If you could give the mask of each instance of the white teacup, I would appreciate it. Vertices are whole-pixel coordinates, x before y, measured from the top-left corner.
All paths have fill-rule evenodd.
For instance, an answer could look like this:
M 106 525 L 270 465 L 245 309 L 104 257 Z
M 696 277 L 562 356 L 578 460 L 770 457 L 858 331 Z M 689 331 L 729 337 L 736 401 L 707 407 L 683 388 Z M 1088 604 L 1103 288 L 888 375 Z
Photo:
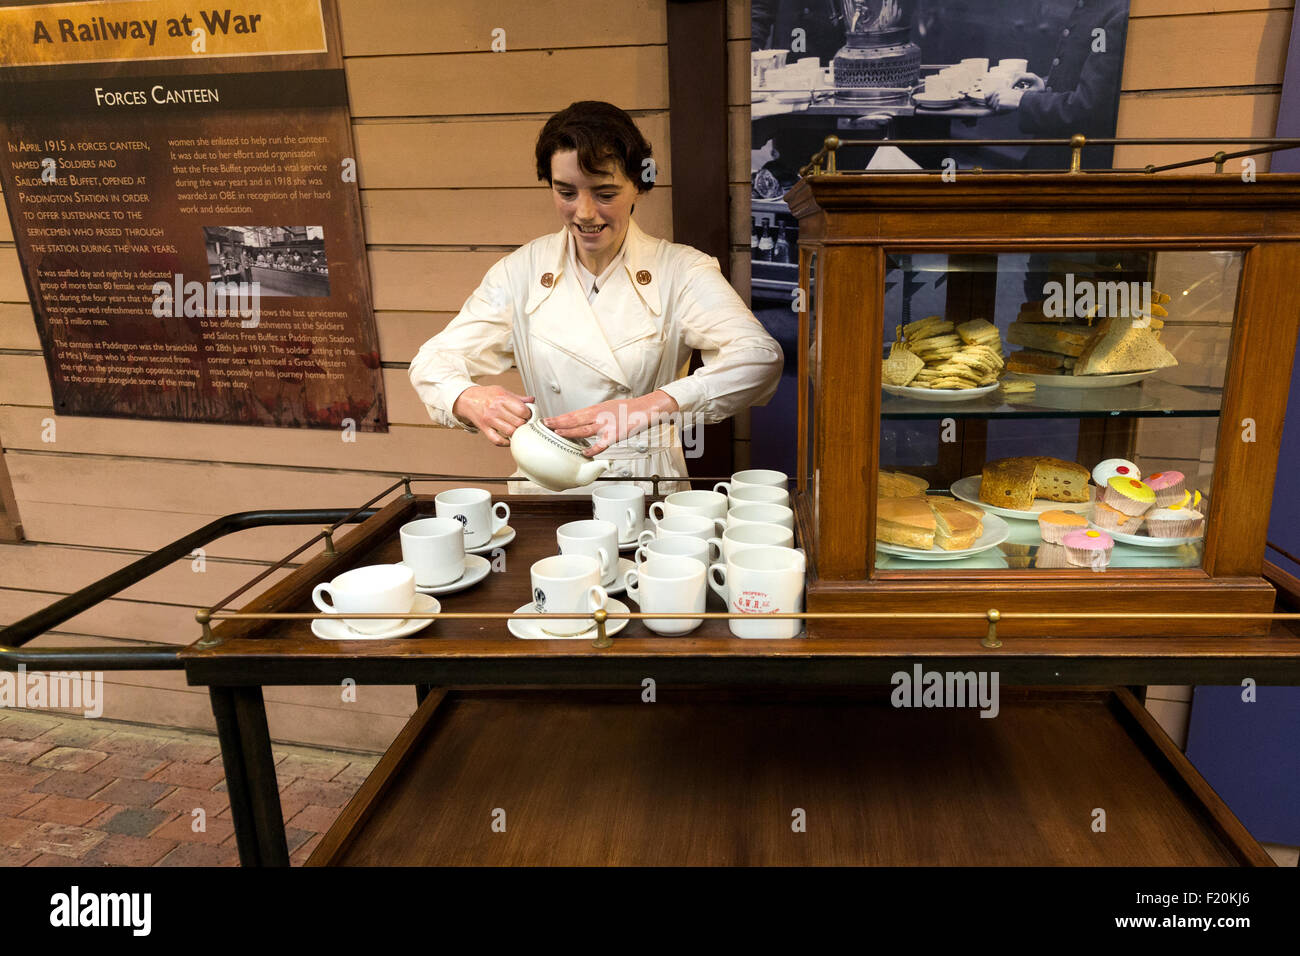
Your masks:
M 437 516 L 455 519 L 461 523 L 464 529 L 464 546 L 469 549 L 487 544 L 493 536 L 507 525 L 510 515 L 509 505 L 504 502 L 492 503 L 490 493 L 484 489 L 462 488 L 442 492 L 435 496 L 435 509 Z
M 739 552 L 726 564 L 713 564 L 709 570 L 709 584 L 725 601 L 729 612 L 747 614 L 774 613 L 796 613 L 802 611 L 806 563 L 805 555 L 798 550 L 776 547 L 758 547 Z M 757 620 L 730 619 L 728 623 L 732 634 L 742 638 L 794 638 L 803 628 L 801 619 Z
M 617 570 L 619 557 L 617 527 L 613 522 L 597 519 L 585 519 L 566 523 L 557 528 L 557 539 L 561 553 L 567 555 L 589 555 L 599 562 L 601 570 L 601 584 L 608 585 L 614 582 Z
M 608 594 L 600 585 L 600 566 L 596 558 L 586 555 L 573 554 L 547 557 L 534 563 L 530 570 L 533 606 L 537 613 L 589 613 L 607 606 Z M 591 617 L 544 619 L 537 621 L 544 632 L 559 636 L 569 636 L 580 633 L 594 626 Z
M 405 613 L 412 609 L 416 596 L 414 571 L 407 566 L 396 564 L 385 564 L 360 567 L 340 574 L 331 581 L 318 584 L 313 590 L 312 600 L 320 611 L 333 614 L 356 613 Z M 360 634 L 378 635 L 399 629 L 405 624 L 405 620 L 365 619 L 344 619 L 343 624 Z M 333 604 L 324 602 L 323 595 L 329 595 Z
M 1023 73 L 1027 71 L 1028 63 L 1028 59 L 1003 59 L 999 60 L 997 67 L 1001 71 L 1015 75 Z
M 776 524 L 746 523 L 727 528 L 720 538 L 711 539 L 710 543 L 715 545 L 719 549 L 722 563 L 729 562 L 736 553 L 756 547 L 778 547 L 793 548 L 794 538 L 792 531 Z
M 990 62 L 989 58 L 965 58 L 960 61 L 961 65 L 967 67 L 970 73 L 977 77 L 988 72 Z
M 627 542 L 637 537 L 645 527 L 646 510 L 644 489 L 634 485 L 611 484 L 592 490 L 593 518 L 613 522 L 617 527 L 619 542 Z
M 778 471 L 766 469 L 749 469 L 732 474 L 730 482 L 718 482 L 712 490 L 729 495 L 734 488 L 750 486 L 768 486 L 784 489 L 788 488 L 788 476 L 784 473 Z
M 706 569 L 699 561 L 685 557 L 654 557 L 624 574 L 626 592 L 645 613 L 669 613 L 678 612 L 699 614 L 704 612 L 707 598 Z M 668 637 L 689 633 L 701 624 L 703 619 L 695 617 L 676 619 L 647 619 L 642 622 L 654 632 Z
M 726 525 L 729 528 L 744 524 L 776 524 L 793 532 L 794 525 L 793 512 L 789 507 L 775 504 L 759 503 L 739 504 L 732 508 L 727 516 Z
M 773 504 L 790 507 L 790 496 L 788 491 L 783 488 L 768 486 L 743 485 L 732 488 L 728 496 L 729 510 L 739 505 L 750 504 Z
M 464 529 L 461 523 L 451 518 L 427 517 L 407 523 L 399 529 L 403 563 L 413 570 L 417 586 L 434 587 L 452 582 L 463 576 L 465 562 Z
M 693 536 L 705 541 L 720 534 L 726 525 L 725 519 L 708 517 L 696 514 L 677 514 L 655 521 L 653 530 L 648 529 L 639 534 L 638 541 L 641 545 L 651 540 L 681 535 Z
M 714 491 L 688 490 L 670 494 L 661 502 L 655 502 L 648 507 L 651 519 L 657 523 L 667 517 L 683 514 L 693 514 L 711 518 L 725 519 L 728 509 L 726 495 Z
M 667 537 L 652 539 L 638 546 L 634 554 L 634 560 L 638 567 L 647 560 L 658 558 L 694 558 L 706 567 L 721 559 L 719 539 L 713 538 L 707 541 L 692 535 L 674 535 Z

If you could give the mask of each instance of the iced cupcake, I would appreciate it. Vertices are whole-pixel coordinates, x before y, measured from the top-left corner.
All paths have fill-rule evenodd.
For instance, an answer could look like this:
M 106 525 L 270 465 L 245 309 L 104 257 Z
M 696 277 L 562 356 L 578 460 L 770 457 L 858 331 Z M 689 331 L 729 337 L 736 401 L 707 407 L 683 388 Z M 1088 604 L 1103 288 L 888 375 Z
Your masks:
M 1063 541 L 1067 560 L 1071 565 L 1078 567 L 1087 567 L 1098 571 L 1108 566 L 1114 542 L 1110 535 L 1103 531 L 1089 529 L 1071 531 L 1066 534 Z
M 1112 477 L 1141 479 L 1141 473 L 1135 463 L 1124 459 L 1112 458 L 1100 462 L 1092 471 L 1093 482 L 1100 488 L 1104 488 Z
M 1087 520 L 1081 515 L 1073 512 L 1057 509 L 1053 509 L 1040 514 L 1038 520 L 1042 542 L 1059 545 L 1067 532 L 1076 529 L 1083 529 L 1087 527 Z
M 1143 522 L 1143 515 L 1129 515 L 1100 501 L 1093 505 L 1091 522 L 1098 527 L 1110 531 L 1116 531 L 1127 534 L 1137 534 Z
M 1175 503 L 1163 508 L 1157 508 L 1146 514 L 1146 522 L 1148 533 L 1152 538 L 1178 538 L 1199 536 L 1203 531 L 1204 521 L 1203 514 L 1181 503 Z
M 1141 480 L 1121 477 L 1112 477 L 1107 483 L 1102 492 L 1102 502 L 1113 508 L 1130 516 L 1141 515 L 1152 507 L 1156 500 L 1154 491 Z
M 1182 500 L 1185 490 L 1185 477 L 1183 473 L 1176 471 L 1166 471 L 1149 475 L 1145 482 L 1155 495 L 1155 503 L 1157 507 L 1164 507 Z

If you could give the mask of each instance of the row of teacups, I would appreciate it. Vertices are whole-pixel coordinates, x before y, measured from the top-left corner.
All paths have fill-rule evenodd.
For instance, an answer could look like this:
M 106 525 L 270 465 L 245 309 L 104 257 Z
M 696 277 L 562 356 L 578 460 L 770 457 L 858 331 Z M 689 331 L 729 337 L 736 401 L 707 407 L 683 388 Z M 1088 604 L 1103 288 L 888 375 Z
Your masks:
M 328 613 L 408 613 L 415 606 L 417 587 L 436 587 L 457 581 L 466 573 L 466 549 L 484 545 L 507 524 L 511 510 L 505 502 L 492 503 L 489 491 L 462 487 L 435 495 L 435 516 L 409 521 L 399 529 L 403 563 L 357 567 L 315 587 L 311 598 L 320 611 Z M 405 620 L 343 618 L 343 623 L 355 633 L 376 636 L 403 628 Z
M 803 552 L 793 549 L 793 521 L 784 473 L 755 469 L 736 473 L 730 482 L 720 482 L 713 491 L 678 492 L 651 506 L 650 515 L 655 529 L 643 531 L 635 555 L 637 567 L 625 574 L 628 594 L 640 603 L 643 611 L 666 613 L 703 613 L 709 585 L 721 596 L 729 610 L 741 613 L 801 611 L 805 563 Z M 734 619 L 728 622 L 733 635 L 752 638 L 794 637 L 801 628 L 799 620 L 749 621 Z M 646 625 L 660 634 L 686 633 L 701 623 L 698 618 L 646 620 Z
M 967 58 L 925 78 L 925 93 L 932 98 L 953 98 L 972 88 L 977 81 L 982 83 L 985 93 L 995 90 L 1010 90 L 1019 75 L 1026 71 L 1028 61 L 1024 59 L 1003 59 L 990 70 L 989 58 Z

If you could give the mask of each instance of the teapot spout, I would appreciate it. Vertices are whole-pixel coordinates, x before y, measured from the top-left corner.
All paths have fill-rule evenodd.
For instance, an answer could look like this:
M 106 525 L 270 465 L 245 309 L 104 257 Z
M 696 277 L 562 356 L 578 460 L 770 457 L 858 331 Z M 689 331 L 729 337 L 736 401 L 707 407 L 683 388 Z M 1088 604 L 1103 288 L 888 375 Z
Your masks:
M 594 459 L 589 462 L 584 464 L 579 468 L 578 475 L 578 485 L 584 485 L 591 483 L 607 471 L 610 467 L 608 462 L 602 460 Z

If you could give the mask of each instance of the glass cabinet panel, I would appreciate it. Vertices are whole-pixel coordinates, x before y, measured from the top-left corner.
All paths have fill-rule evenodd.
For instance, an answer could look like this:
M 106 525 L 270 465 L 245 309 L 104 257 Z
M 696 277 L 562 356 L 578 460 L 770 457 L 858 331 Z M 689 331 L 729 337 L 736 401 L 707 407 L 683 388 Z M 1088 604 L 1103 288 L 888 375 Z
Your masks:
M 960 569 L 1057 569 L 1192 568 L 1201 566 L 1203 537 L 1242 256 L 1238 250 L 1068 250 L 965 254 L 898 252 L 886 256 L 876 569 L 919 573 Z

